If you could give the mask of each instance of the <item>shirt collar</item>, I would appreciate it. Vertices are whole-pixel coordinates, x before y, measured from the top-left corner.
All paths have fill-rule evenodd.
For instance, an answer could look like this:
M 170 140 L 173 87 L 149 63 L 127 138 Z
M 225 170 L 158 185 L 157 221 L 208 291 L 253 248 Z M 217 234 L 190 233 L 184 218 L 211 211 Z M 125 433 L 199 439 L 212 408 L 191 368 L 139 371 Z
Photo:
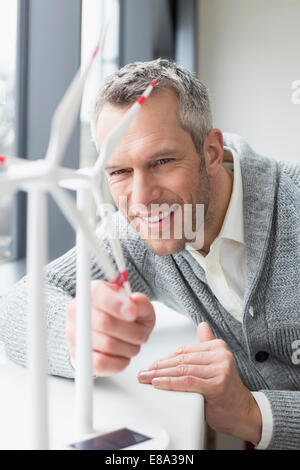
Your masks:
M 229 150 L 233 158 L 233 167 L 234 173 L 232 193 L 228 207 L 221 230 L 215 241 L 218 239 L 225 238 L 238 242 L 242 244 L 245 243 L 244 228 L 243 198 L 243 190 L 241 170 L 240 163 L 240 159 L 236 151 L 228 147 L 224 147 L 224 150 Z M 226 163 L 224 166 L 228 166 Z
M 224 147 L 224 151 L 229 152 L 230 158 L 223 162 L 223 166 L 232 170 L 234 170 L 233 186 L 230 200 L 220 232 L 212 244 L 210 250 L 220 240 L 225 238 L 243 244 L 245 243 L 244 226 L 243 197 L 243 190 L 241 168 L 240 163 L 240 159 L 237 152 L 233 149 L 229 147 Z M 193 244 L 189 243 L 186 248 L 194 252 Z

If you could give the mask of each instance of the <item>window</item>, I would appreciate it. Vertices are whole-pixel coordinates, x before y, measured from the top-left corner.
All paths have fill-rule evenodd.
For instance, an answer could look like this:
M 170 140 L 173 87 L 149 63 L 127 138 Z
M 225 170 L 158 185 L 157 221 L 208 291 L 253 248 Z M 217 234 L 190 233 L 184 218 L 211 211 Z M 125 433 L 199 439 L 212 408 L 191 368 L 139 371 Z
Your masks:
M 15 94 L 16 50 L 17 18 L 17 0 L 0 0 L 0 155 L 9 155 L 15 153 Z M 14 238 L 13 235 L 13 211 L 14 207 L 13 200 L 13 196 L 6 195 L 1 197 L 0 202 L 0 262 L 12 258 Z
M 96 148 L 91 138 L 90 125 L 90 113 L 98 90 L 102 80 L 108 75 L 114 72 L 118 69 L 119 59 L 119 0 L 82 0 L 82 27 L 81 50 L 81 61 L 83 65 L 89 60 L 92 52 L 99 38 L 99 34 L 102 26 L 108 21 L 109 25 L 105 41 L 105 46 L 102 57 L 96 61 L 87 82 L 83 99 L 81 111 L 81 130 L 80 163 L 81 167 L 89 167 L 93 165 L 97 157 Z
M 109 23 L 106 35 L 103 53 L 101 57 L 98 56 L 89 76 L 86 85 L 82 103 L 80 121 L 80 167 L 85 168 L 92 167 L 97 159 L 98 155 L 96 147 L 92 139 L 90 127 L 90 118 L 93 105 L 102 80 L 108 75 L 114 73 L 119 67 L 119 0 L 82 0 L 82 21 L 81 44 L 81 62 L 83 65 L 89 61 L 92 53 L 99 39 L 99 35 L 102 27 L 107 22 Z M 95 220 L 97 223 L 96 208 L 92 195 L 90 198 L 90 214 L 94 214 Z

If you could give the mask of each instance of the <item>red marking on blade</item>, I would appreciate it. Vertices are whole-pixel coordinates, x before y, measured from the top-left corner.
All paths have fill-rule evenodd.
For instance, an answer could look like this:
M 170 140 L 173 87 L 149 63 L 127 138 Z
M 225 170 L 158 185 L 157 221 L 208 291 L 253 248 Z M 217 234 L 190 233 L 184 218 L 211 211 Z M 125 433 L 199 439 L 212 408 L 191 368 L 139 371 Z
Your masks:
M 146 99 L 146 97 L 142 95 L 137 101 L 141 106 Z
M 115 278 L 112 282 L 112 284 L 114 284 L 118 289 L 119 291 L 122 287 L 122 283 L 119 277 L 119 276 Z
M 126 270 L 120 273 L 121 275 L 121 277 L 124 283 L 128 282 L 128 275 Z
M 151 83 L 151 85 L 153 88 L 157 83 L 158 80 L 156 79 L 152 81 L 154 82 Z
M 92 56 L 93 60 L 95 58 L 98 53 L 100 47 L 98 44 Z
M 1 165 L 5 164 L 6 158 L 4 156 L 0 156 L 0 163 Z

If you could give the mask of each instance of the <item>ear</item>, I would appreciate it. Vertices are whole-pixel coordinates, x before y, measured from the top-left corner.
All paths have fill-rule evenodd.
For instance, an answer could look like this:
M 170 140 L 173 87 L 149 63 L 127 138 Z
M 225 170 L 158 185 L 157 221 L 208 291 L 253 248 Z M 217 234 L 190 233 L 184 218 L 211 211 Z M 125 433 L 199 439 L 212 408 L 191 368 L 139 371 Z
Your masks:
M 215 338 L 208 323 L 204 322 L 202 322 L 198 325 L 197 330 L 197 332 L 198 338 L 200 342 L 204 342 L 209 341 L 215 339 Z
M 219 170 L 222 165 L 223 161 L 224 145 L 222 132 L 218 129 L 214 127 L 207 135 L 204 142 L 203 149 L 206 165 L 206 171 L 209 177 L 213 177 Z

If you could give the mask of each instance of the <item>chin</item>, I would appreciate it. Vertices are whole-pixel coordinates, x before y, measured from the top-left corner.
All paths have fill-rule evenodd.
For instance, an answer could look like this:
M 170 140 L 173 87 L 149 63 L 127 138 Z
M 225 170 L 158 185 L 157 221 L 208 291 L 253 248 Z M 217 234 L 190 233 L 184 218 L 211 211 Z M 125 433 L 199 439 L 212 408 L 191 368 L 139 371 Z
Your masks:
M 184 249 L 186 244 L 185 240 L 144 240 L 145 243 L 150 250 L 155 254 L 159 256 L 164 256 L 172 254 L 176 254 Z

